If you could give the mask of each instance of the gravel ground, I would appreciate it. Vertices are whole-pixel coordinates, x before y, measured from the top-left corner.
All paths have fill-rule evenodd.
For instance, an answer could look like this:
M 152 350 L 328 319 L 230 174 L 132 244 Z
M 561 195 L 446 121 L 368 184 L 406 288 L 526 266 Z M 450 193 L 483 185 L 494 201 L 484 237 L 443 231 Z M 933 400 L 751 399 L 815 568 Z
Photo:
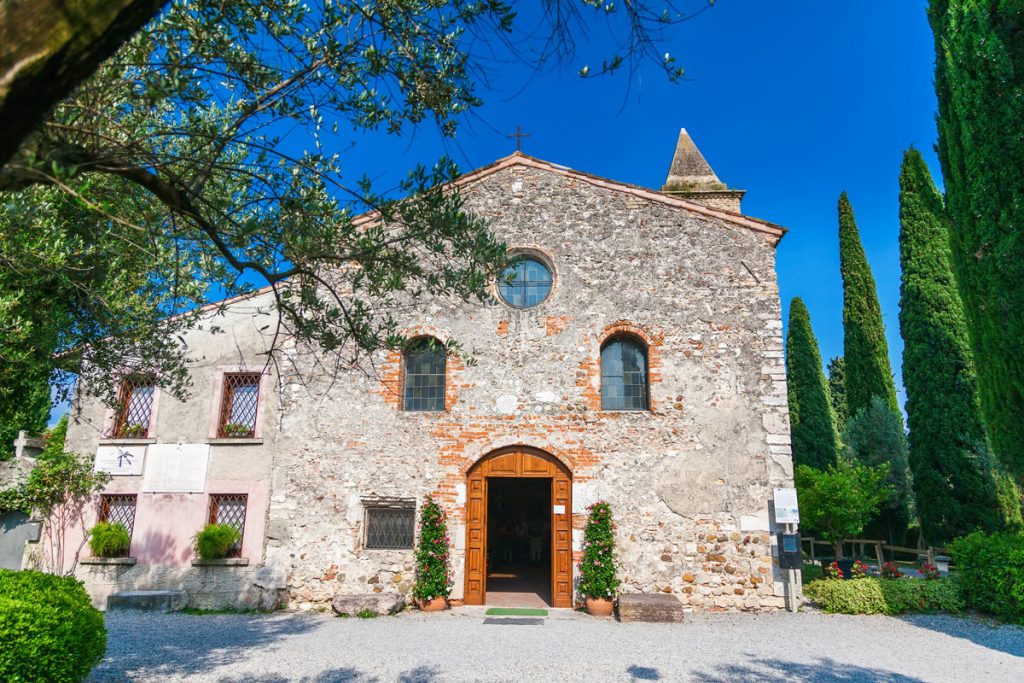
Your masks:
M 88 680 L 94 683 L 117 681 L 216 681 L 224 683 L 283 683 L 493 681 L 690 681 L 713 682 L 776 681 L 972 681 L 1024 681 L 1024 628 L 944 616 L 882 617 L 846 617 L 814 613 L 750 615 L 740 614 L 688 615 L 684 625 L 623 624 L 558 610 L 546 619 L 519 619 L 503 624 L 484 617 L 481 608 L 463 608 L 436 615 L 410 614 L 365 620 L 306 614 L 282 614 L 267 616 L 116 613 L 108 615 L 108 656 Z

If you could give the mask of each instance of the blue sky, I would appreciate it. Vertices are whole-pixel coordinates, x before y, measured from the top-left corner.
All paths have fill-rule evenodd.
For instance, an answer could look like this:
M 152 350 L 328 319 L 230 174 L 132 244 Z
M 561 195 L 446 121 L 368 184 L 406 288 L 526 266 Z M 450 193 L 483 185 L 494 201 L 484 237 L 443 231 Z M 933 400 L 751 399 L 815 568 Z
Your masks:
M 663 184 L 679 127 L 686 127 L 722 180 L 747 192 L 743 212 L 780 223 L 791 229 L 778 250 L 778 269 L 785 317 L 791 297 L 800 295 L 808 305 L 824 359 L 842 354 L 842 295 L 839 271 L 836 202 L 841 190 L 849 193 L 878 287 L 896 380 L 902 397 L 899 363 L 902 347 L 898 331 L 899 266 L 898 255 L 898 173 L 903 151 L 912 144 L 921 150 L 938 179 L 939 167 L 934 153 L 936 104 L 932 84 L 933 48 L 923 0 L 874 3 L 719 0 L 712 9 L 674 29 L 667 47 L 686 70 L 688 81 L 670 85 L 656 67 L 648 66 L 636 74 L 585 80 L 576 75 L 584 56 L 561 69 L 537 75 L 516 65 L 504 65 L 492 74 L 496 88 L 480 92 L 486 101 L 447 144 L 428 127 L 401 138 L 367 135 L 353 150 L 361 167 L 386 185 L 399 179 L 411 161 L 431 162 L 438 154 L 449 153 L 464 171 L 487 164 L 516 148 L 505 136 L 521 124 L 531 137 L 524 140 L 524 153 L 599 175 L 655 188 Z

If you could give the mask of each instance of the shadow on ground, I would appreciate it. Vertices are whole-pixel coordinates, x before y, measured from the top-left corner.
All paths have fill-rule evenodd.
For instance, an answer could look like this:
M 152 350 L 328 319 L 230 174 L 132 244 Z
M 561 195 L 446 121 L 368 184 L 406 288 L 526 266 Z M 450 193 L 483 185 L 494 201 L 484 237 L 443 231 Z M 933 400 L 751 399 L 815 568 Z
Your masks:
M 292 678 L 273 674 L 258 676 L 248 675 L 240 677 L 227 677 L 218 679 L 218 683 L 381 683 L 381 678 L 361 673 L 357 668 L 345 667 L 324 672 L 313 677 Z M 421 666 L 399 675 L 397 683 L 439 683 L 441 680 L 439 671 L 433 667 Z
M 898 618 L 902 621 L 917 627 L 942 633 L 950 636 L 967 640 L 983 647 L 1019 657 L 1024 657 L 1024 626 L 1019 626 L 987 621 L 981 619 L 942 615 L 906 615 Z
M 827 658 L 822 658 L 813 663 L 795 662 L 778 659 L 751 659 L 749 664 L 729 664 L 707 672 L 691 672 L 690 676 L 692 680 L 708 683 L 748 683 L 768 681 L 809 681 L 831 683 L 849 682 L 864 683 L 923 683 L 923 679 L 901 675 L 889 670 L 846 664 Z
M 107 615 L 108 641 L 107 655 L 101 664 L 94 669 L 88 681 L 98 683 L 129 681 L 139 677 L 156 680 L 164 677 L 193 675 L 247 659 L 253 648 L 269 647 L 281 639 L 319 629 L 324 622 L 314 617 L 297 617 L 293 615 L 265 616 L 167 614 L 155 619 L 149 614 L 144 628 L 139 628 L 139 615 L 131 613 L 112 613 Z M 344 669 L 323 674 L 334 678 L 318 678 L 309 683 L 355 680 Z M 286 679 L 266 678 L 267 683 Z

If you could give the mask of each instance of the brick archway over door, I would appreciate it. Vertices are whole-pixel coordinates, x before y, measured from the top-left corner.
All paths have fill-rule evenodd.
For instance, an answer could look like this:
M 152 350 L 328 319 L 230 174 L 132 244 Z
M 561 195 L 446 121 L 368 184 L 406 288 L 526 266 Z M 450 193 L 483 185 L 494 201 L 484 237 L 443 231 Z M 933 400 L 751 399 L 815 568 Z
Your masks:
M 551 478 L 551 552 L 551 594 L 553 607 L 573 607 L 572 571 L 571 486 L 571 473 L 557 458 L 541 450 L 522 446 L 512 446 L 492 452 L 476 463 L 467 474 L 466 533 L 465 604 L 482 605 L 486 601 L 488 478 Z

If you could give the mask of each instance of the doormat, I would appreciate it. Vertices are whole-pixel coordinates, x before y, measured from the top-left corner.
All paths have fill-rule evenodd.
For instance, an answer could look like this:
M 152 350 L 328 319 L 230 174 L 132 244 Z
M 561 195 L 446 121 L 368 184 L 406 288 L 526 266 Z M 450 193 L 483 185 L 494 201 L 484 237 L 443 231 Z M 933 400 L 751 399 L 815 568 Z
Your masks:
M 547 609 L 533 608 L 505 608 L 495 607 L 488 609 L 485 613 L 486 616 L 517 616 L 540 617 L 545 617 L 549 615 Z
M 540 618 L 528 618 L 510 617 L 508 618 L 485 618 L 482 623 L 485 625 L 544 625 L 544 619 Z

